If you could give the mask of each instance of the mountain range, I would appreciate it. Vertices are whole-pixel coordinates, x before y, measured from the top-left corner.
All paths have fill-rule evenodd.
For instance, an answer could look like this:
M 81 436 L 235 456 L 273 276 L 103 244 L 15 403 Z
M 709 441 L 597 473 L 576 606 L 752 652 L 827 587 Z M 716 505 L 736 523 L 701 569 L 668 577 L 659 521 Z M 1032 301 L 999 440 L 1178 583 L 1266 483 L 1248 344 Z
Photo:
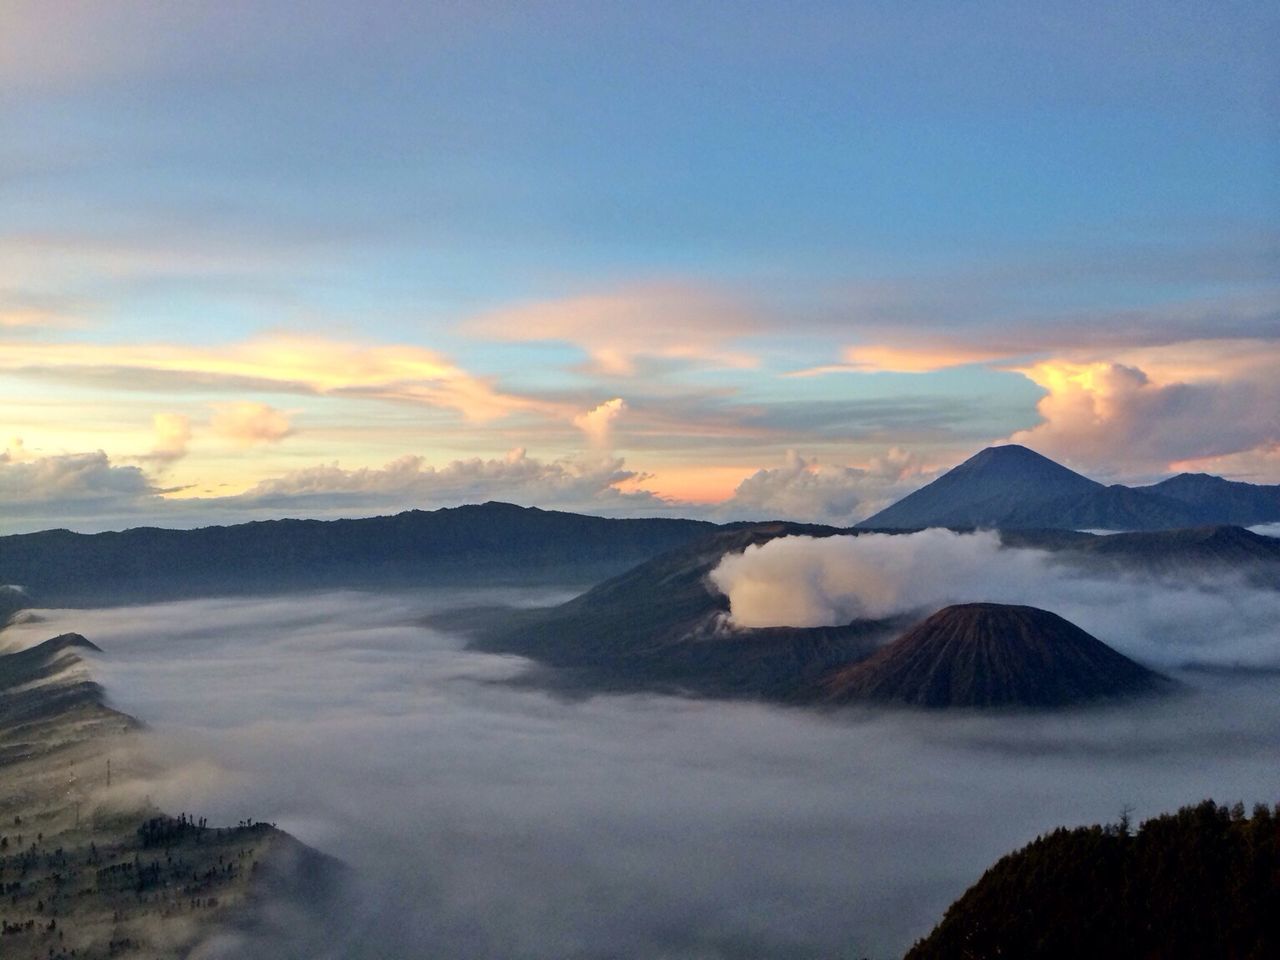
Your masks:
M 593 582 L 718 529 L 717 524 L 691 519 L 610 519 L 493 502 L 431 511 L 408 511 L 393 516 L 344 520 L 278 520 L 187 530 L 141 528 L 93 534 L 56 530 L 0 537 L 0 584 L 20 584 L 34 602 L 44 605 L 116 604 L 209 595 L 350 587 L 418 587 L 479 579 L 487 583 L 564 581 Z
M 1255 485 L 1203 474 L 1181 474 L 1150 486 L 1103 485 L 1018 444 L 988 447 L 925 486 L 858 524 L 860 528 L 886 530 L 917 529 L 928 527 L 1026 529 L 1121 530 L 1153 530 L 1228 524 L 1247 526 L 1280 521 L 1280 485 Z

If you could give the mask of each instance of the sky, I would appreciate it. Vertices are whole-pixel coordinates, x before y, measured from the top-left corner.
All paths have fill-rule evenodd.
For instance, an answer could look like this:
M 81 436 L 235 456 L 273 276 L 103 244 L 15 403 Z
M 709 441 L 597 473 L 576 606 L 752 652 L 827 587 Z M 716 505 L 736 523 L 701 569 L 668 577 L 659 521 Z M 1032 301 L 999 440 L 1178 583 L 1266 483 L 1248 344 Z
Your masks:
M 374 513 L 492 499 L 594 512 L 858 520 L 988 444 L 1017 441 L 1101 480 L 1144 483 L 1185 469 L 1280 483 L 1280 10 L 1260 3 L 704 3 L 88 2 L 0 0 L 0 532 L 55 526 L 91 529 Z

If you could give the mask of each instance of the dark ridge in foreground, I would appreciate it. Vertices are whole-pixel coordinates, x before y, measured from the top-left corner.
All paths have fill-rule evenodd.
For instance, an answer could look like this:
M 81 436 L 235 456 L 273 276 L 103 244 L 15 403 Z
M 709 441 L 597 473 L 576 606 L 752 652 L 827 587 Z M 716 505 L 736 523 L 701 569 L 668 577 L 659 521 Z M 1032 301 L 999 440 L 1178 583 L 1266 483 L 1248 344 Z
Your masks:
M 485 504 L 351 520 L 277 520 L 186 530 L 142 528 L 88 535 L 59 530 L 0 537 L 0 584 L 21 584 L 40 605 L 105 605 L 221 594 L 364 586 L 420 586 L 482 577 L 489 582 L 505 579 L 526 583 L 566 577 L 592 582 L 712 532 L 719 526 L 705 521 L 669 518 L 611 519 L 491 502 Z
M 834 673 L 822 683 L 829 700 L 836 702 L 868 700 L 928 707 L 1054 707 L 1151 691 L 1160 685 L 1163 679 L 1054 613 L 1029 606 L 983 603 L 950 606 L 936 613 L 863 662 Z
M 949 909 L 934 931 L 907 953 L 907 960 L 951 960 L 955 958 L 1160 958 L 1164 960 L 1264 960 L 1280 956 L 1280 809 L 1258 804 L 1248 818 L 1241 803 L 1232 809 L 1208 801 L 1145 821 L 1135 834 L 1125 824 L 1058 829 L 999 861 Z

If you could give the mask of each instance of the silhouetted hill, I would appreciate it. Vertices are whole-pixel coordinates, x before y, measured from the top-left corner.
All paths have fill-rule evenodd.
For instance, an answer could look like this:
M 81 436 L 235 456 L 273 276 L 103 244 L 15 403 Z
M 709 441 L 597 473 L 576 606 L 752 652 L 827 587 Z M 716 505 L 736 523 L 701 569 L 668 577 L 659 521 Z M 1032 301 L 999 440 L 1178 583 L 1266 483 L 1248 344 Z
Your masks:
M 1280 520 L 1280 488 L 1233 482 L 1210 476 L 1184 474 L 1151 486 L 1102 485 L 1019 445 L 989 447 L 929 484 L 859 524 L 860 528 L 891 530 L 939 526 L 956 528 L 1153 530 L 1220 524 L 1250 525 Z
M 837 627 L 744 629 L 729 626 L 727 599 L 707 583 L 707 576 L 726 553 L 740 552 L 748 546 L 786 535 L 828 536 L 843 532 L 832 527 L 778 522 L 724 530 L 653 559 L 599 585 L 567 603 L 547 610 L 505 611 L 500 622 L 481 629 L 471 642 L 476 649 L 520 654 L 558 670 L 556 682 L 585 689 L 664 689 L 723 696 L 747 696 L 786 700 L 810 696 L 816 680 L 834 667 L 868 656 L 888 628 L 881 622 L 861 621 Z
M 518 574 L 524 583 L 561 577 L 599 579 L 717 529 L 713 523 L 681 519 L 610 519 L 494 503 L 428 511 L 410 511 L 393 516 L 350 520 L 279 520 L 188 530 L 145 528 L 89 535 L 60 530 L 0 537 L 0 583 L 22 584 L 39 604 L 113 603 L 225 593 L 352 586 L 400 586 L 459 581 L 481 574 L 488 580 Z
M 1182 502 L 1194 508 L 1202 523 L 1250 525 L 1280 521 L 1280 485 L 1258 485 L 1234 481 L 1203 473 L 1183 473 L 1153 485 L 1136 489 Z
M 864 521 L 858 526 L 879 529 L 916 529 L 931 526 L 969 527 L 1001 525 L 1012 514 L 1026 515 L 1032 507 L 1057 502 L 1075 502 L 1104 489 L 1102 485 L 1062 466 L 1020 445 L 1007 445 L 986 448 L 924 487 Z
M 1052 707 L 1153 690 L 1161 678 L 1057 615 L 1034 607 L 988 603 L 953 605 L 934 614 L 865 661 L 834 673 L 821 684 L 829 699 L 835 702 L 867 700 L 931 707 Z
M 1192 579 L 1205 575 L 1233 571 L 1260 585 L 1280 587 L 1280 538 L 1263 536 L 1236 526 L 1209 526 L 1183 529 L 1133 532 L 1104 535 L 1064 531 L 1002 531 L 1001 540 L 1005 546 L 1038 548 L 1053 551 L 1060 559 L 1097 571 L 1107 569 Z
M 1240 804 L 1232 810 L 1209 801 L 1143 822 L 1136 834 L 1123 825 L 1060 829 L 1001 859 L 949 909 L 935 930 L 907 954 L 907 960 L 952 960 L 956 958 L 1159 958 L 1169 960 L 1266 960 L 1280 955 L 1280 812 L 1259 804 L 1248 818 Z

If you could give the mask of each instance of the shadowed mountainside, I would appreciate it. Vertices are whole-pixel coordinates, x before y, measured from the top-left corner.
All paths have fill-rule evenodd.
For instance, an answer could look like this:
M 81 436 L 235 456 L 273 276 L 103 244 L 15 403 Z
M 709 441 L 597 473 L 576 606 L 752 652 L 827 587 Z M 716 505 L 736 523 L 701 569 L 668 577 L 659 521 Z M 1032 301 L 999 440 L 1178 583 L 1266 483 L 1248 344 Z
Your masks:
M 916 529 L 933 526 L 957 528 L 1154 530 L 1224 524 L 1252 525 L 1280 520 L 1280 486 L 1257 486 L 1200 474 L 1183 474 L 1146 487 L 1104 486 L 1018 444 L 986 448 L 922 488 L 857 525 L 867 529 Z
M 1241 804 L 1232 809 L 1207 802 L 1145 821 L 1135 834 L 1125 824 L 1056 830 L 998 861 L 950 908 L 934 931 L 907 953 L 907 960 L 950 960 L 971 957 L 1063 958 L 1108 957 L 1204 960 L 1264 960 L 1280 955 L 1280 810 L 1258 804 L 1248 818 Z
M 0 583 L 20 584 L 43 605 L 93 605 L 237 593 L 361 586 L 393 587 L 456 582 L 481 575 L 489 582 L 506 578 L 527 582 L 564 578 L 593 581 L 718 529 L 714 523 L 681 519 L 611 519 L 493 503 L 354 520 L 280 520 L 187 530 L 144 528 L 88 535 L 62 530 L 0 537 Z
M 476 631 L 471 643 L 475 649 L 520 654 L 556 670 L 555 683 L 587 689 L 658 689 L 722 696 L 744 696 L 788 700 L 804 696 L 818 678 L 833 667 L 868 655 L 891 627 L 881 622 L 859 621 L 837 627 L 741 629 L 728 624 L 728 601 L 707 582 L 707 576 L 723 556 L 783 535 L 831 536 L 843 531 L 831 527 L 777 522 L 725 530 L 650 560 L 558 607 L 536 610 L 506 611 Z
M 830 702 L 878 701 L 928 707 L 1057 707 L 1099 699 L 1155 691 L 1163 679 L 1054 613 L 1029 606 L 986 603 L 970 603 L 947 607 L 931 616 L 861 663 L 835 672 L 821 683 Z

